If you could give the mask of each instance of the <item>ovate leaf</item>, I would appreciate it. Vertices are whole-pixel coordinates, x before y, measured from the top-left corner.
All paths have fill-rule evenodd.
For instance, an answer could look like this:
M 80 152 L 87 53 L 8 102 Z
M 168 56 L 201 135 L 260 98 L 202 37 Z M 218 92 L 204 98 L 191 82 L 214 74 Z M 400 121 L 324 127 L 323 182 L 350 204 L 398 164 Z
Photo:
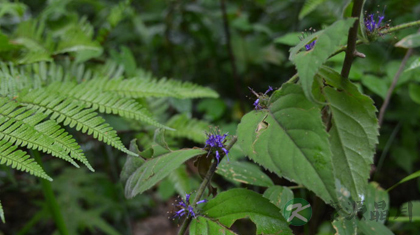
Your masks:
M 193 219 L 189 229 L 190 235 L 215 235 L 213 234 L 222 235 L 235 235 L 238 234 L 230 230 L 218 222 L 216 221 L 212 221 L 211 219 L 203 217 L 198 217 L 195 219 Z
M 418 104 L 420 104 L 420 85 L 412 83 L 410 84 L 409 85 L 409 95 L 412 100 Z
M 148 160 L 137 169 L 128 179 L 126 183 L 125 190 L 125 195 L 127 198 L 131 198 L 151 188 L 152 187 L 169 174 L 176 169 L 183 163 L 192 157 L 206 153 L 206 151 L 199 149 L 180 149 L 182 150 L 173 151 L 160 155 Z
M 327 80 L 328 83 L 337 88 L 337 89 L 327 85 L 323 90 L 327 102 L 330 108 L 332 117 L 332 126 L 330 130 L 330 136 L 331 150 L 333 154 L 333 163 L 336 174 L 336 178 L 340 180 L 342 185 L 349 190 L 354 200 L 363 200 L 366 188 L 375 151 L 375 146 L 378 142 L 378 122 L 376 116 L 376 109 L 373 103 L 372 99 L 360 93 L 356 86 L 346 79 L 342 79 L 338 73 L 328 67 L 323 67 L 320 71 L 320 75 Z
M 289 58 L 296 66 L 298 73 L 305 95 L 312 101 L 314 100 L 311 89 L 315 75 L 319 69 L 335 51 L 339 48 L 341 41 L 347 37 L 349 29 L 353 24 L 355 20 L 353 17 L 345 20 L 340 20 L 323 30 L 313 34 L 307 37 L 296 46 L 291 49 Z M 316 43 L 313 49 L 309 51 L 305 51 L 305 45 L 316 39 Z
M 320 108 L 308 100 L 307 100 L 300 86 L 292 84 L 284 84 L 281 90 L 274 92 L 271 98 L 268 109 L 257 111 L 252 111 L 243 117 L 237 131 L 238 137 L 238 143 L 248 157 L 257 163 L 269 170 L 292 181 L 302 184 L 306 187 L 314 192 L 327 203 L 335 198 L 335 190 L 331 159 L 331 153 L 328 141 L 328 135 L 321 120 Z
M 363 216 L 366 221 L 370 220 L 374 217 L 378 218 L 378 222 L 383 224 L 385 222 L 387 215 L 388 210 L 389 212 L 389 196 L 387 192 L 379 186 L 379 184 L 375 182 L 371 182 L 367 188 L 365 200 L 363 202 L 363 208 L 364 206 L 363 212 L 364 212 Z
M 261 195 L 253 191 L 237 188 L 221 193 L 213 199 L 203 205 L 202 214 L 207 217 L 218 220 L 220 224 L 222 224 L 227 227 L 230 227 L 237 219 L 248 218 L 256 224 L 257 234 L 293 234 L 286 221 L 280 213 L 278 208 Z

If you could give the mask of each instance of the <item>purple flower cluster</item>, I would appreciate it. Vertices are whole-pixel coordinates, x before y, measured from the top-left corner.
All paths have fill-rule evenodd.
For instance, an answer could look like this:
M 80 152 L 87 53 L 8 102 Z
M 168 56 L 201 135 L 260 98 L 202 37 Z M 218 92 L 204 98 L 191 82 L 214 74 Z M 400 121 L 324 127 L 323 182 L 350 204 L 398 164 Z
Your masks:
M 253 104 L 255 109 L 258 110 L 265 108 L 260 104 L 260 99 L 261 95 L 259 95 L 252 90 L 253 89 L 249 88 L 258 98 L 257 99 Z M 270 85 L 268 89 L 263 95 L 264 96 L 266 96 L 268 93 L 269 92 L 273 90 L 273 89 Z
M 375 20 L 375 18 L 374 14 L 371 14 L 366 17 L 364 22 L 367 30 L 370 32 L 374 32 L 375 30 L 380 28 L 381 26 L 381 24 L 385 17 L 383 12 L 383 14 L 381 15 L 377 14 L 377 20 Z M 385 12 L 385 9 L 384 10 Z
M 309 50 L 313 49 L 314 45 L 315 47 L 316 41 L 315 39 L 314 41 L 313 41 L 310 43 L 309 43 L 306 45 L 305 46 L 306 51 L 311 51 Z
M 173 206 L 175 206 L 180 209 L 177 211 L 176 211 L 172 218 L 174 219 L 183 217 L 185 215 L 189 216 L 196 217 L 196 212 L 195 214 L 194 209 L 190 204 L 190 194 L 186 194 L 186 199 L 185 201 L 181 199 L 182 200 Z M 196 205 L 207 202 L 207 200 L 205 199 L 197 202 Z
M 224 142 L 226 137 L 227 137 L 227 133 L 223 135 L 220 134 L 220 130 L 216 130 L 216 134 L 208 133 L 207 132 L 207 136 L 208 138 L 204 147 L 205 148 L 209 146 L 211 151 L 211 149 L 215 148 L 216 159 L 219 164 L 220 160 L 220 156 L 221 158 L 219 151 L 220 150 L 224 151 L 225 155 L 227 156 L 229 152 L 224 146 Z M 210 155 L 210 150 L 209 152 Z

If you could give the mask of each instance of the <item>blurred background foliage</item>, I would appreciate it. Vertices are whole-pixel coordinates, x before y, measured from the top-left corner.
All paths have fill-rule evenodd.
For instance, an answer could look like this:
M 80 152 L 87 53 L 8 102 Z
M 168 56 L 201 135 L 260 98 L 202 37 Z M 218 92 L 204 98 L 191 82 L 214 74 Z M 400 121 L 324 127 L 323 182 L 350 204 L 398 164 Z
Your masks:
M 202 146 L 205 140 L 204 132 L 211 123 L 233 136 L 242 115 L 251 110 L 255 98 L 248 88 L 264 93 L 268 86 L 278 87 L 296 73 L 293 65 L 288 59 L 290 47 L 300 42 L 298 36 L 306 29 L 320 29 L 349 14 L 347 5 L 350 1 L 258 0 L 215 1 L 211 0 L 121 1 L 101 0 L 40 0 L 12 1 L 0 0 L 0 58 L 3 62 L 23 65 L 44 61 L 62 63 L 68 61 L 92 69 L 105 67 L 111 61 L 122 69 L 118 74 L 128 77 L 141 75 L 173 78 L 210 87 L 218 92 L 221 98 L 215 99 L 184 100 L 172 98 L 157 98 L 142 100 L 159 122 L 180 130 L 176 132 L 167 132 L 167 143 L 175 148 Z M 58 161 L 46 161 L 44 168 L 54 179 L 53 186 L 70 234 L 173 234 L 178 226 L 166 218 L 176 194 L 192 191 L 198 184 L 199 180 L 191 161 L 163 181 L 157 189 L 127 201 L 119 175 L 126 158 L 122 153 L 79 133 L 74 132 L 96 173 L 89 172 L 85 169 L 74 169 Z M 420 132 L 420 69 L 406 69 L 399 80 L 380 130 L 380 141 L 372 170 L 372 179 L 386 189 L 420 168 L 419 154 Z M 57 233 L 41 191 L 39 180 L 32 176 L 1 166 L 0 177 L 0 196 L 8 223 L 0 225 L 1 234 L 50 234 Z M 416 32 L 417 28 L 410 28 L 380 38 L 376 42 L 359 46 L 358 50 L 366 55 L 366 59 L 355 59 L 350 77 L 364 92 L 372 97 L 379 110 L 406 51 L 393 45 L 404 37 Z M 369 12 L 385 11 L 385 18 L 392 25 L 417 20 L 420 13 L 420 1 L 366 1 L 365 10 Z M 297 190 L 294 195 L 307 198 L 315 208 L 314 217 L 307 226 L 294 229 L 297 234 L 335 234 L 330 224 L 333 209 L 326 206 L 307 191 Z M 152 142 L 154 127 L 141 125 L 137 122 L 105 114 L 104 118 L 116 129 L 126 146 L 136 136 L 141 151 Z M 391 215 L 395 215 L 405 202 L 420 199 L 420 181 L 416 179 L 401 185 L 390 192 Z M 247 187 L 262 191 L 265 184 L 291 184 L 267 172 L 249 166 L 238 149 L 233 149 L 229 160 L 240 159 L 239 163 L 269 177 L 265 182 Z M 398 234 L 414 234 L 419 223 L 402 223 L 392 222 L 389 226 Z M 241 184 L 222 173 L 214 180 L 221 189 Z M 344 53 L 331 58 L 328 63 L 340 72 Z M 237 225 L 240 234 L 256 229 L 246 222 L 242 221 Z M 419 53 L 416 49 L 407 64 L 407 68 L 420 60 Z M 221 2 L 225 3 L 229 34 L 226 33 Z M 229 37 L 233 59 L 230 55 L 227 41 Z

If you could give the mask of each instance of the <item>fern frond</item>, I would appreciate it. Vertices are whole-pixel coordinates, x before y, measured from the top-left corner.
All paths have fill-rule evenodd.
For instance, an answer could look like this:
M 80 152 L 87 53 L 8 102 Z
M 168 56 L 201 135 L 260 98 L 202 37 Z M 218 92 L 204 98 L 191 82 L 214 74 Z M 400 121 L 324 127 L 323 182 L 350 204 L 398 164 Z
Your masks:
M 8 142 L 4 141 L 5 140 L 0 140 L 0 164 L 3 164 L 7 166 L 10 166 L 15 169 L 30 173 L 32 175 L 52 181 L 52 178 L 47 175 L 39 164 L 34 161 L 28 154 L 20 150 L 16 150 L 17 147 Z
M 77 160 L 83 163 L 87 168 L 93 172 L 95 171 L 88 161 L 84 154 L 82 150 L 73 137 L 54 121 L 53 120 L 49 120 L 39 124 L 35 126 L 35 129 L 41 132 L 46 134 L 54 139 L 54 144 L 56 144 L 63 148 L 66 154 L 72 158 Z
M 194 141 L 198 143 L 204 143 L 206 139 L 205 131 L 209 129 L 210 123 L 196 119 L 191 119 L 187 117 L 187 116 L 183 114 L 173 116 L 167 123 L 167 126 L 174 128 L 177 131 L 169 132 L 165 132 L 169 136 L 187 138 Z
M 34 109 L 44 113 L 44 114 L 51 115 L 50 118 L 57 121 L 57 123 L 62 123 L 65 125 L 92 136 L 96 139 L 114 147 L 126 153 L 136 155 L 125 148 L 120 139 L 113 128 L 106 123 L 104 119 L 91 109 L 85 109 L 85 107 L 72 99 L 68 99 L 55 93 L 49 92 L 45 89 L 37 89 L 39 90 L 34 90 L 19 98 L 20 103 L 31 109 Z
M 209 88 L 204 87 L 194 84 L 187 82 L 175 81 L 177 80 L 160 79 L 160 80 L 148 78 L 143 78 L 135 77 L 137 78 L 123 79 L 114 79 L 110 80 L 104 84 L 104 90 L 113 92 L 118 94 L 122 96 L 134 98 L 153 97 L 173 97 L 182 99 L 187 98 L 201 98 L 206 97 L 213 98 L 217 98 L 218 94 L 214 91 Z
M 55 144 L 53 139 L 46 135 L 38 131 L 32 126 L 27 124 L 22 121 L 19 121 L 13 118 L 9 118 L 1 115 L 0 118 L 0 139 L 8 142 L 14 144 L 31 149 L 38 150 L 52 155 L 67 161 L 74 165 L 74 166 L 79 167 L 76 162 L 72 159 L 64 152 L 62 148 Z
M 102 113 L 115 114 L 120 116 L 145 122 L 151 125 L 167 129 L 171 129 L 159 123 L 153 119 L 147 109 L 146 109 L 133 99 L 120 97 L 116 94 L 110 93 L 111 92 L 105 93 L 94 85 L 97 84 L 96 80 L 91 80 L 76 85 L 75 83 L 54 83 L 47 87 L 52 91 L 61 91 L 68 96 L 82 102 L 88 108 L 92 108 L 93 110 L 97 110 Z

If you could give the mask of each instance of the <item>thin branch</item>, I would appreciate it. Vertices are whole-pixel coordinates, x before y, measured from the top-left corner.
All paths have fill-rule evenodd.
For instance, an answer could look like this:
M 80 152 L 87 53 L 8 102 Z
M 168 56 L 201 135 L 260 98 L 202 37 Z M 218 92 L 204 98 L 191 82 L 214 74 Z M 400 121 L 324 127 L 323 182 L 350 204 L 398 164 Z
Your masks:
M 359 21 L 359 19 L 361 12 L 363 4 L 363 0 L 354 0 L 354 3 L 352 11 L 352 17 L 356 17 L 357 19 L 354 24 L 353 27 L 350 28 L 347 43 L 347 47 L 346 54 L 343 66 L 341 73 L 342 78 L 348 78 L 349 74 L 352 64 L 355 53 L 358 29 Z
M 402 61 L 398 70 L 393 79 L 393 81 L 391 85 L 388 90 L 385 100 L 380 109 L 379 118 L 378 117 L 379 126 L 381 126 L 383 121 L 384 115 L 387 108 L 393 92 L 395 88 L 399 78 L 407 62 L 413 51 L 413 50 L 411 47 L 406 53 Z
M 229 26 L 229 22 L 227 16 L 225 2 L 225 0 L 220 0 L 220 5 L 222 13 L 223 18 L 224 30 L 226 38 L 227 49 L 228 51 L 231 66 L 234 83 L 236 93 L 239 98 L 240 103 L 240 107 L 243 112 L 245 111 L 244 102 L 244 96 L 241 89 L 242 85 L 237 72 L 236 61 L 232 48 L 231 44 L 231 40 Z
M 191 204 L 192 205 L 196 205 L 196 203 L 200 200 L 212 178 L 215 172 L 219 162 L 215 160 L 214 160 L 208 171 L 205 176 L 197 192 L 196 196 Z M 183 235 L 186 231 L 192 219 L 191 215 L 184 220 L 184 221 L 178 233 L 178 235 Z M 238 137 L 234 136 L 226 148 L 228 150 L 230 150 L 236 142 Z M 223 154 L 222 159 L 224 156 Z M 222 160 L 221 158 L 220 161 Z

